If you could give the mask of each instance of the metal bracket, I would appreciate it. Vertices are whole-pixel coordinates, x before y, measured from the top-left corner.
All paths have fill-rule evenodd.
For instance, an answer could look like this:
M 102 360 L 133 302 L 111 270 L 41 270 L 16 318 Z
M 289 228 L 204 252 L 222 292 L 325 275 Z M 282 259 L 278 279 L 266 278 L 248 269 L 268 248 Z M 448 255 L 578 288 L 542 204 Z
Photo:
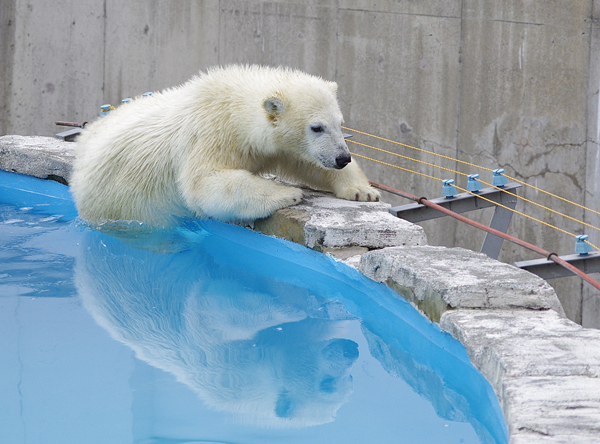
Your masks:
M 514 194 L 523 185 L 516 183 L 509 183 L 502 188 L 490 187 L 482 189 L 476 194 L 460 193 L 451 198 L 443 198 L 429 199 L 433 202 L 457 213 L 463 213 L 495 206 L 494 214 L 490 223 L 490 227 L 506 233 L 513 214 L 511 210 L 516 207 L 517 197 L 503 191 L 509 191 Z M 389 212 L 397 217 L 415 223 L 446 216 L 438 211 L 421 204 L 414 203 L 390 208 Z M 498 257 L 504 239 L 488 232 L 480 251 L 495 259 Z M 487 200 L 478 198 L 484 196 Z M 507 208 L 496 206 L 500 204 Z
M 573 276 L 568 270 L 552 261 L 545 259 L 530 260 L 515 262 L 515 266 L 531 272 L 546 280 L 550 279 Z M 600 252 L 596 251 L 583 255 L 577 254 L 558 256 L 562 259 L 570 263 L 587 274 L 600 272 Z
M 56 134 L 55 137 L 59 139 L 67 142 L 71 142 L 74 141 L 77 136 L 81 133 L 81 129 L 79 128 L 71 128 L 73 129 L 66 130 Z
M 88 122 L 78 122 L 60 121 L 56 121 L 55 124 L 61 126 L 74 127 L 70 129 L 61 132 L 54 135 L 59 139 L 68 142 L 74 141 L 77 136 L 81 133 L 81 129 L 85 127 Z

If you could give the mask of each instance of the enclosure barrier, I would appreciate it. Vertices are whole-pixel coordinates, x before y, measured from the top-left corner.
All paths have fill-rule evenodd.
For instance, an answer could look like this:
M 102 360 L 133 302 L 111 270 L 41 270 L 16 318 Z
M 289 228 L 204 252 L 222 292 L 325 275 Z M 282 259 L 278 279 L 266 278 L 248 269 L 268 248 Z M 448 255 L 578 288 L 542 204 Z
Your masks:
M 585 210 L 600 215 L 600 212 L 591 209 L 511 177 L 504 174 L 504 169 L 499 168 L 494 170 L 402 143 L 346 127 L 342 127 L 346 130 L 476 168 L 492 172 L 494 177 L 491 185 L 479 179 L 479 174 L 468 174 L 352 140 L 351 143 L 408 160 L 467 177 L 467 189 L 456 186 L 453 179 L 443 179 L 375 159 L 353 152 L 354 156 L 435 180 L 442 181 L 442 198 L 430 200 L 383 185 L 371 182 L 373 186 L 417 202 L 415 203 L 391 208 L 390 212 L 396 216 L 412 222 L 418 222 L 448 215 L 487 232 L 481 251 L 495 260 L 499 254 L 504 239 L 545 256 L 547 260 L 522 261 L 514 264 L 519 267 L 526 269 L 546 279 L 569 276 L 573 273 L 600 290 L 600 284 L 586 273 L 600 272 L 600 252 L 591 252 L 592 246 L 596 251 L 600 249 L 589 242 L 587 235 L 577 235 L 516 210 L 517 198 L 599 232 L 599 228 L 517 195 L 514 191 L 524 185 Z M 513 212 L 522 216 L 576 238 L 576 254 L 562 257 L 522 240 L 506 234 Z M 489 227 L 457 214 L 495 205 L 495 211 Z M 457 189 L 466 192 L 457 195 Z M 482 184 L 486 185 L 490 188 L 482 189 Z M 516 183 L 508 183 L 509 179 Z
M 408 160 L 467 177 L 468 179 L 467 189 L 461 188 L 453 184 L 451 186 L 469 193 L 477 193 L 480 188 L 479 182 L 487 186 L 493 186 L 508 194 L 517 195 L 504 188 L 505 182 L 496 180 L 504 178 L 535 190 L 600 216 L 600 212 L 564 198 L 504 174 L 504 169 L 491 169 L 447 156 L 364 132 L 346 127 L 342 127 L 347 130 L 382 141 L 411 149 L 474 168 L 488 171 L 493 173 L 493 185 L 480 179 L 478 174 L 469 174 L 416 159 L 366 144 L 350 140 L 351 143 Z M 451 180 L 443 179 L 375 159 L 356 153 L 351 154 L 361 158 L 434 180 L 444 182 L 443 190 Z M 534 205 L 599 232 L 600 228 L 582 221 L 543 205 L 537 203 L 523 197 L 518 197 L 523 201 Z M 513 209 L 509 209 L 514 213 L 573 237 L 577 237 L 577 235 L 526 214 Z M 583 242 L 599 251 L 600 248 L 592 244 L 587 239 Z
M 373 186 L 391 193 L 414 201 L 420 204 L 434 209 L 467 224 L 528 249 L 546 257 L 550 261 L 552 261 L 579 276 L 600 291 L 600 283 L 579 269 L 557 255 L 527 242 L 507 234 L 501 231 L 484 225 L 463 216 L 423 197 L 419 197 L 378 183 L 370 182 Z

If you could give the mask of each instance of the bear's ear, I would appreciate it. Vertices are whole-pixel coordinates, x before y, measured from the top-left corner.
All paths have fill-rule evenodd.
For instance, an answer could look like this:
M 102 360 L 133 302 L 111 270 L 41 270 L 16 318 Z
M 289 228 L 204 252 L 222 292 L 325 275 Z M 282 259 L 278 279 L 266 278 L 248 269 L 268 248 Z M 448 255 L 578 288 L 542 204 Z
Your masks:
M 333 93 L 335 95 L 337 95 L 338 88 L 338 84 L 335 82 L 327 81 L 327 85 Z
M 263 106 L 269 116 L 270 120 L 276 121 L 279 116 L 285 111 L 286 107 L 282 100 L 278 98 L 274 97 L 270 97 L 264 101 Z

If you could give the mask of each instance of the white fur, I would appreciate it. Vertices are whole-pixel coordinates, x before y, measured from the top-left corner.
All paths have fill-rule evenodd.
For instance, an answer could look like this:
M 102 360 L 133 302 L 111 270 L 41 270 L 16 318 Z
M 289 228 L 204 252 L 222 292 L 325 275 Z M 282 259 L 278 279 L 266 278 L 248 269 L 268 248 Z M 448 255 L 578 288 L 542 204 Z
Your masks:
M 354 160 L 342 169 L 335 169 L 337 157 L 349 152 L 342 135 L 342 115 L 336 98 L 337 84 L 291 69 L 236 65 L 211 70 L 193 78 L 185 84 L 121 106 L 88 126 L 79 139 L 71 187 L 81 217 L 97 224 L 105 220 L 137 220 L 164 226 L 172 225 L 181 216 L 203 216 L 228 221 L 252 220 L 269 216 L 275 210 L 300 202 L 302 190 L 262 178 L 261 174 L 273 174 L 333 193 L 339 197 L 355 200 L 376 200 L 380 194 L 371 186 Z

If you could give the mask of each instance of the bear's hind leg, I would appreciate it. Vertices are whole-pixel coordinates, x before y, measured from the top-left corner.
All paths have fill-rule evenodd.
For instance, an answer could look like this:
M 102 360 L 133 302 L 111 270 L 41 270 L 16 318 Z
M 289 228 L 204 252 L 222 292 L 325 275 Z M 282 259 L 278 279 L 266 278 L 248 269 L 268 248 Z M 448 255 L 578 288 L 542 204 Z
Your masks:
M 281 185 L 253 174 L 246 170 L 221 170 L 207 175 L 194 181 L 194 185 L 184 190 L 184 197 L 188 206 L 199 215 L 208 217 L 228 222 L 237 221 L 249 221 L 270 216 L 276 210 L 299 203 L 302 199 L 303 194 L 300 189 L 288 186 Z

